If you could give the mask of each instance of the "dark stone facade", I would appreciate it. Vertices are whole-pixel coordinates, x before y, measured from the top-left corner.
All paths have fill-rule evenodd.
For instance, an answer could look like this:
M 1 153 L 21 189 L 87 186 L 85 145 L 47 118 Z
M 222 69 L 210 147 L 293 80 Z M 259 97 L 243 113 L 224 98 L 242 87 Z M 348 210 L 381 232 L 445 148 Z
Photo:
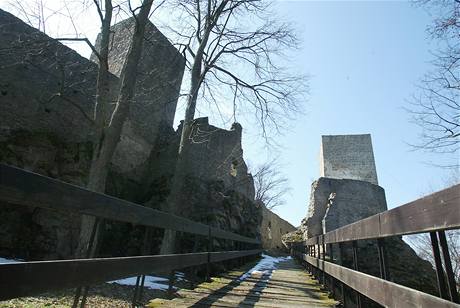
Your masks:
M 77 53 L 4 11 L 0 10 L 0 134 L 0 162 L 16 166 L 81 186 L 86 185 L 92 154 L 92 129 L 84 114 L 91 115 L 94 104 L 97 64 L 82 57 Z M 106 193 L 111 195 L 159 209 L 169 195 L 172 176 L 174 172 L 181 129 L 175 131 L 172 126 L 184 68 L 184 60 L 180 54 L 153 25 L 149 23 L 137 81 L 135 98 L 109 171 Z M 228 131 L 210 125 L 205 118 L 195 120 L 190 148 L 189 167 L 183 198 L 188 202 L 182 214 L 192 219 L 252 237 L 258 237 L 261 216 L 260 209 L 254 205 L 254 186 L 242 156 L 241 141 L 241 126 L 236 124 Z M 80 216 L 69 213 L 60 213 L 34 208 L 26 208 L 11 204 L 1 204 L 0 217 L 0 255 L 39 260 L 73 257 L 79 232 Z M 100 256 L 140 255 L 145 228 L 123 223 L 107 222 L 100 249 Z M 134 20 L 128 19 L 112 27 L 113 43 L 110 53 L 110 65 L 113 94 L 117 89 L 119 76 L 129 42 L 129 35 Z M 180 242 L 179 251 L 189 251 L 201 249 L 194 239 L 185 237 Z M 162 236 L 162 230 L 154 229 L 152 233 L 152 253 L 157 252 Z M 216 241 L 216 248 L 227 243 Z
M 303 226 L 306 233 L 304 235 L 306 238 L 316 236 L 335 229 L 362 219 L 387 210 L 387 206 L 384 189 L 377 185 L 364 181 L 345 179 L 336 179 L 322 177 L 312 183 L 310 199 L 310 203 L 306 220 Z
M 0 126 L 0 162 L 16 166 L 81 186 L 86 185 L 92 154 L 93 129 L 87 117 L 91 117 L 95 100 L 97 65 L 38 30 L 31 27 L 7 12 L 0 10 Z M 151 75 L 159 81 L 153 84 L 151 79 L 139 78 L 136 87 L 146 89 L 141 82 L 148 82 L 149 89 L 153 86 L 158 88 L 165 85 L 164 78 L 169 80 L 166 88 L 153 94 L 135 97 L 128 120 L 124 127 L 109 174 L 107 193 L 136 202 L 142 198 L 142 178 L 147 171 L 148 161 L 159 131 L 172 130 L 174 112 L 184 69 L 184 60 L 174 46 L 170 45 L 161 52 L 144 54 L 142 60 L 150 66 L 150 72 L 145 65 L 141 72 L 142 76 Z M 41 209 L 21 207 L 3 204 L 0 213 L 0 254 L 35 259 L 68 258 L 72 256 L 79 230 L 79 216 L 66 213 L 56 213 Z M 176 58 L 174 63 L 169 62 L 169 71 L 163 66 L 158 69 L 165 71 L 163 80 L 153 73 L 159 68 L 153 65 L 156 61 L 165 63 Z M 111 78 L 112 99 L 115 100 L 119 78 L 114 74 Z M 146 31 L 148 36 L 159 36 L 158 31 L 150 33 L 154 28 L 151 24 Z M 129 46 L 129 39 L 120 43 L 126 50 Z M 155 109 L 151 106 L 163 102 L 162 108 Z

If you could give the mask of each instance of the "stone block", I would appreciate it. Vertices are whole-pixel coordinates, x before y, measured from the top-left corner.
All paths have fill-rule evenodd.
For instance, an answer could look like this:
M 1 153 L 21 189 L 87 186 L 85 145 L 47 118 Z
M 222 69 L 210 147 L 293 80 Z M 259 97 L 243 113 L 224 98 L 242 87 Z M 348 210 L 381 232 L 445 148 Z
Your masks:
M 371 138 L 371 134 L 363 134 L 361 135 L 330 135 L 322 136 L 320 155 L 320 173 L 321 177 L 335 178 L 340 179 L 352 179 L 366 181 L 378 185 L 377 173 L 376 170 Z

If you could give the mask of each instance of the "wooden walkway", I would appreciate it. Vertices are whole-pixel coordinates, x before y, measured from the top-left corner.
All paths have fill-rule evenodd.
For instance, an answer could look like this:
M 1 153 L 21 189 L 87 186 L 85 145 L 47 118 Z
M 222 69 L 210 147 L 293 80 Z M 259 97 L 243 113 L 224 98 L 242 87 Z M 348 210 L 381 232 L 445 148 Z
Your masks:
M 321 290 L 319 283 L 315 280 L 292 259 L 284 259 L 284 260 L 267 269 L 261 268 L 257 271 L 253 272 L 250 276 L 243 280 L 238 279 L 243 272 L 239 271 L 230 272 L 221 277 L 212 279 L 213 281 L 209 283 L 203 283 L 193 290 L 182 290 L 178 292 L 179 298 L 168 301 L 163 300 L 153 301 L 146 307 L 277 307 L 281 308 L 286 307 L 335 307 L 337 302 L 330 298 L 326 292 Z

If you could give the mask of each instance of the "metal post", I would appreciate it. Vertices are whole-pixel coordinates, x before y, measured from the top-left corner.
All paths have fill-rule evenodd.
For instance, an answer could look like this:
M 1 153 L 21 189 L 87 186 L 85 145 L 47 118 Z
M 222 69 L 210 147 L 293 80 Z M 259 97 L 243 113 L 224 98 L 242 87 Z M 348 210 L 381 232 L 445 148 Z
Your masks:
M 172 297 L 174 289 L 175 275 L 175 270 L 172 270 L 170 273 L 169 278 L 168 289 L 167 293 L 169 297 Z
M 330 279 L 330 283 L 332 295 L 333 297 L 335 293 L 335 280 L 333 276 L 331 274 Z M 331 263 L 334 263 L 333 254 L 333 245 L 331 242 L 329 245 L 328 243 L 329 251 L 329 258 Z
M 133 297 L 132 302 L 132 308 L 135 308 L 137 304 L 137 298 L 139 287 L 140 280 L 140 276 L 137 276 L 136 281 L 136 283 Z
M 322 258 L 323 262 L 325 262 L 326 250 L 325 251 L 324 237 L 322 237 Z M 324 269 L 323 267 L 322 274 L 322 278 L 324 286 L 326 286 L 326 274 L 324 270 Z
M 380 271 L 380 277 L 385 280 L 389 280 L 388 273 L 388 268 L 386 255 L 384 239 L 380 237 L 377 241 L 378 254 Z
M 142 302 L 143 293 L 144 289 L 145 281 L 145 275 L 143 275 L 141 276 L 141 280 L 140 287 L 138 297 L 138 302 Z
M 354 268 L 357 272 L 359 270 L 358 265 L 358 252 L 357 241 L 353 241 L 352 243 L 353 251 L 353 262 Z M 361 308 L 361 297 L 360 293 L 356 291 L 355 294 L 356 292 L 357 307 L 360 308 Z
M 90 258 L 94 256 L 95 252 L 94 246 L 96 235 L 98 232 L 99 227 L 101 220 L 100 218 L 95 218 L 95 219 L 91 233 L 90 238 L 86 252 L 85 258 Z M 74 308 L 78 307 L 78 304 L 80 300 L 80 296 L 82 295 L 82 290 L 83 288 L 83 295 L 80 307 L 84 307 L 86 300 L 88 289 L 87 285 L 82 288 L 80 285 L 76 290 L 72 306 L 72 308 Z
M 136 282 L 132 303 L 132 307 L 136 307 L 142 300 L 143 292 L 145 281 L 145 275 L 141 275 L 136 278 Z M 143 241 L 142 251 L 142 255 L 146 255 L 150 253 L 151 245 L 150 241 L 151 233 L 151 228 L 147 227 L 145 229 Z
M 211 281 L 210 276 L 210 271 L 211 255 L 210 253 L 212 249 L 212 239 L 211 232 L 211 228 L 209 225 L 208 230 L 208 249 L 206 269 L 206 281 L 210 282 Z
M 321 255 L 320 248 L 319 240 L 318 239 L 317 246 L 317 253 L 316 258 L 319 259 L 320 259 L 320 253 Z M 316 268 L 317 274 L 317 278 L 320 284 L 322 284 L 321 280 L 321 276 L 320 273 L 321 275 L 320 271 L 321 272 L 319 268 Z
M 438 231 L 439 242 L 442 250 L 444 263 L 446 269 L 447 279 L 451 301 L 455 302 L 456 303 L 460 303 L 458 295 L 456 288 L 456 284 L 453 271 L 452 265 L 447 242 L 444 230 L 440 230 L 442 231 Z
M 340 265 L 343 266 L 344 264 L 344 244 L 343 242 L 339 242 L 339 250 L 338 255 L 339 253 L 338 260 L 340 261 Z M 346 303 L 346 299 L 344 291 L 345 291 L 344 284 L 343 282 L 340 283 L 341 295 L 341 299 L 343 306 L 343 307 L 347 307 Z
M 430 232 L 430 235 L 433 253 L 435 263 L 437 279 L 440 297 L 448 300 L 449 298 L 445 282 L 444 272 L 442 266 L 438 241 L 437 237 L 436 232 Z

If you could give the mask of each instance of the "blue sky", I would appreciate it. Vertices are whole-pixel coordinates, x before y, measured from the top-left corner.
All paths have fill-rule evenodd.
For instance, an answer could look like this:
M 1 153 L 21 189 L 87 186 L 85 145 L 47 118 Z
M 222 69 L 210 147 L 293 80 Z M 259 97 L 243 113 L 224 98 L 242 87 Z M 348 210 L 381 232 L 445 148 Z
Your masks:
M 408 202 L 432 191 L 443 187 L 445 178 L 449 176 L 449 171 L 431 166 L 426 162 L 435 162 L 441 158 L 413 150 L 406 143 L 416 142 L 419 129 L 409 121 L 409 115 L 402 108 L 408 106 L 407 102 L 417 90 L 416 84 L 430 68 L 431 50 L 436 48 L 436 43 L 430 40 L 425 30 L 432 19 L 426 11 L 407 2 L 345 1 L 306 1 L 286 2 L 278 2 L 278 13 L 287 20 L 291 21 L 297 29 L 303 42 L 300 50 L 293 55 L 293 59 L 302 71 L 311 75 L 309 100 L 306 104 L 306 114 L 298 118 L 289 132 L 278 139 L 282 146 L 280 158 L 292 187 L 292 192 L 287 198 L 287 204 L 275 211 L 281 216 L 297 226 L 306 215 L 311 183 L 319 177 L 319 151 L 321 135 L 371 133 L 379 180 L 379 184 L 385 189 L 389 208 Z M 250 159 L 260 157 L 260 148 L 254 146 L 252 138 L 248 137 L 244 141 L 245 157 Z

